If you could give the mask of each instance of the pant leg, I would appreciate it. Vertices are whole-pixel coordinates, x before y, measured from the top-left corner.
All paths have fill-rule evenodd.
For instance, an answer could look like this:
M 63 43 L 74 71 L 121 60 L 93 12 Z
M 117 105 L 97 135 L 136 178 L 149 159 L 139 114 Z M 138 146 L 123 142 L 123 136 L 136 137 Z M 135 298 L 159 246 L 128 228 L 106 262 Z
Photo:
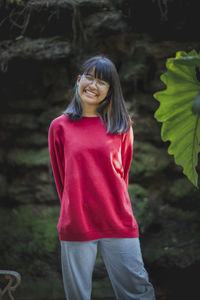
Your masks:
M 128 300 L 132 299 L 137 300 L 155 300 L 154 290 L 152 285 L 149 281 L 148 274 L 144 267 L 140 246 L 139 238 L 109 238 L 107 239 L 101 239 L 99 242 L 101 254 L 103 259 L 111 281 L 117 300 Z
M 98 241 L 81 242 L 61 241 L 61 260 L 63 280 L 65 293 L 67 300 L 90 300 L 91 296 L 92 284 L 92 275 L 96 258 Z

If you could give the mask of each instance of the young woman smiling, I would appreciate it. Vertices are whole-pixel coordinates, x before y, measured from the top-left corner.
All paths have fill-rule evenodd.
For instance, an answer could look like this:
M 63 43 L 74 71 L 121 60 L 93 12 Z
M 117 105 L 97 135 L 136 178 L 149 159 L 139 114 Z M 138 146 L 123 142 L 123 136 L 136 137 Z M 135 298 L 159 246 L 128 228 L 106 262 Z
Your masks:
M 134 136 L 131 119 L 126 108 L 116 67 L 109 59 L 101 56 L 95 56 L 86 61 L 83 65 L 77 78 L 75 92 L 73 99 L 63 114 L 52 121 L 49 130 L 49 147 L 52 169 L 61 206 L 60 216 L 57 228 L 61 245 L 61 258 L 64 287 L 67 300 L 90 300 L 92 288 L 92 274 L 97 253 L 97 246 L 99 248 L 110 278 L 117 300 L 155 300 L 154 290 L 148 278 L 148 274 L 144 266 L 140 247 L 138 225 L 133 213 L 128 190 L 128 174 L 132 160 Z
M 80 75 L 79 74 L 77 83 L 78 85 L 78 92 L 82 102 L 83 115 L 86 116 L 96 116 L 97 114 L 97 108 L 99 103 L 106 98 L 110 85 L 106 81 L 98 79 L 95 78 L 95 72 L 94 67 L 90 72 L 90 73 Z

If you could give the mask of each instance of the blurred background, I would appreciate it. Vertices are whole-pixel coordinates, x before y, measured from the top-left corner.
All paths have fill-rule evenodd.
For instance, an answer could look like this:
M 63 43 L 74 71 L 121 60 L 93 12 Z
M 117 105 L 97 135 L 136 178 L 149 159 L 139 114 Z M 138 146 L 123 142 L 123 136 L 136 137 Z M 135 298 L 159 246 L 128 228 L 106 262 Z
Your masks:
M 165 63 L 167 58 L 174 57 L 177 51 L 200 50 L 199 27 L 199 11 L 195 0 L 54 0 L 0 0 L 0 7 L 0 142 L 0 269 L 15 270 L 21 274 L 22 282 L 14 294 L 15 298 L 21 300 L 64 300 L 60 263 L 60 246 L 56 229 L 59 213 L 59 202 L 51 169 L 48 148 L 48 130 L 51 120 L 61 114 L 71 100 L 74 90 L 74 86 L 80 64 L 90 56 L 102 54 L 108 57 L 115 63 L 118 70 L 126 103 L 134 122 L 133 127 L 135 135 L 134 151 L 129 180 L 129 191 L 134 213 L 139 224 L 141 245 L 145 265 L 156 292 L 157 300 L 175 300 L 194 299 L 199 294 L 198 290 L 200 261 L 200 217 L 200 193 L 182 173 L 182 169 L 174 163 L 173 157 L 167 154 L 168 143 L 163 143 L 160 135 L 161 125 L 154 118 L 154 113 L 160 104 L 153 97 L 154 92 L 164 89 L 164 85 L 160 80 L 160 75 L 166 72 Z M 115 299 L 105 267 L 99 252 L 94 271 L 92 299 Z M 2 286 L 6 283 L 6 279 L 1 279 Z M 196 171 L 200 172 L 200 163 Z

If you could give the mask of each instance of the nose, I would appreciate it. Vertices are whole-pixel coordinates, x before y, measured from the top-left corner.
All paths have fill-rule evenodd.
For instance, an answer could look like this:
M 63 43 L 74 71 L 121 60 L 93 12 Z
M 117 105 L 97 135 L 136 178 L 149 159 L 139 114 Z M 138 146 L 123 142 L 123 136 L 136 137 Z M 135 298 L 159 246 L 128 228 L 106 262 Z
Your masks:
M 89 84 L 90 86 L 91 87 L 97 87 L 97 83 L 95 79 Z

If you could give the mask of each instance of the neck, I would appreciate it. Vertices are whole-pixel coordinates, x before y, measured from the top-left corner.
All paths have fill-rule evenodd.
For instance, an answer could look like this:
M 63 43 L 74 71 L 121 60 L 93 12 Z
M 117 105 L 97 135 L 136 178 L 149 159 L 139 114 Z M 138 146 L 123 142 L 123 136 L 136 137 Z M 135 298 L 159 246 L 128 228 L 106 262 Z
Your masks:
M 91 114 L 93 113 L 89 114 L 90 113 L 84 113 L 83 116 L 93 117 L 94 116 L 98 116 L 98 114 L 93 114 L 95 113 Z

